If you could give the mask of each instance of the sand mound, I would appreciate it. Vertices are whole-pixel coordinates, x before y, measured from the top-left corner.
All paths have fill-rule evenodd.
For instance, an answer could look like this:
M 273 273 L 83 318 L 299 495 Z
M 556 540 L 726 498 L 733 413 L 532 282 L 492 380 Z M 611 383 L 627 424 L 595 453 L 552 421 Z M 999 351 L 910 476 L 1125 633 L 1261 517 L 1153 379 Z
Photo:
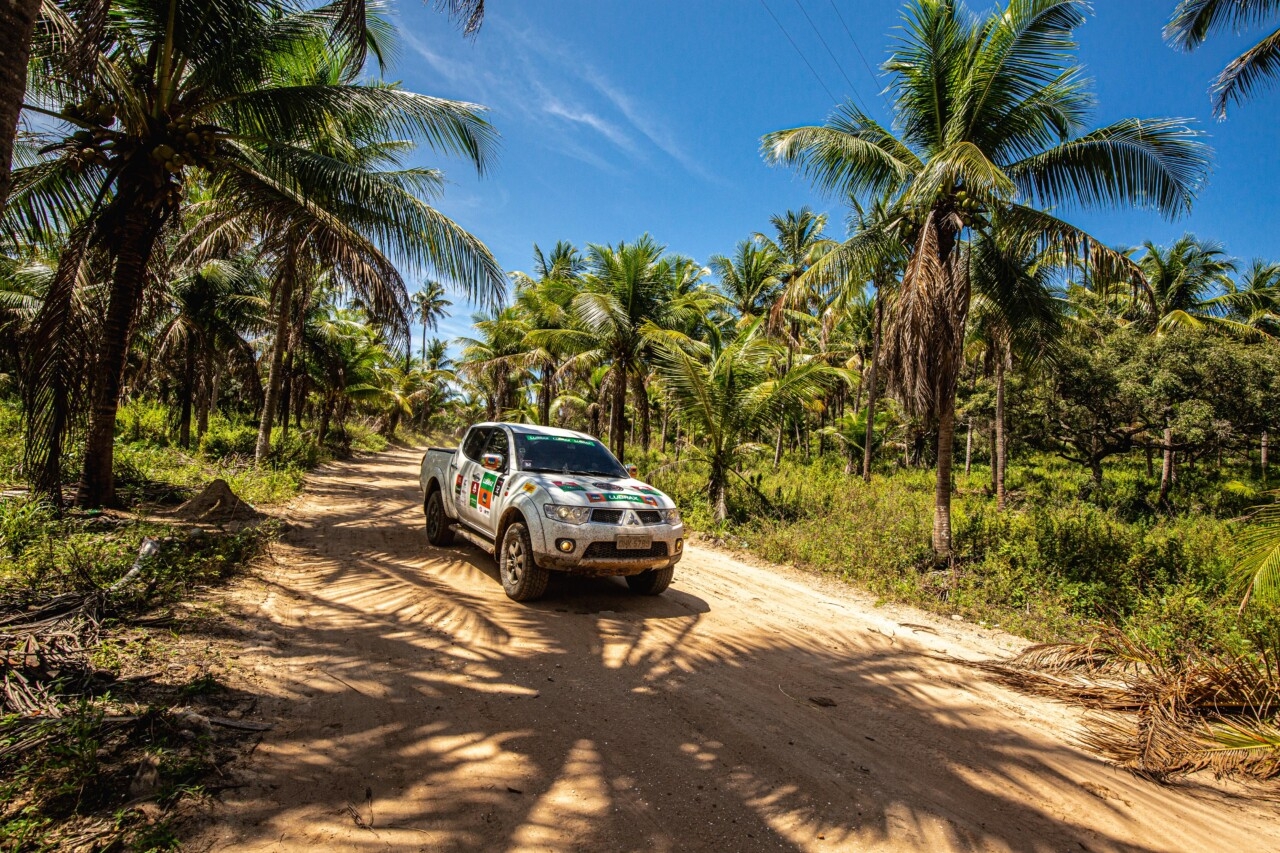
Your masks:
M 176 515 L 184 520 L 217 523 L 249 520 L 259 517 L 259 513 L 249 504 L 240 499 L 231 489 L 225 480 L 220 478 L 212 481 L 200 493 L 177 509 Z

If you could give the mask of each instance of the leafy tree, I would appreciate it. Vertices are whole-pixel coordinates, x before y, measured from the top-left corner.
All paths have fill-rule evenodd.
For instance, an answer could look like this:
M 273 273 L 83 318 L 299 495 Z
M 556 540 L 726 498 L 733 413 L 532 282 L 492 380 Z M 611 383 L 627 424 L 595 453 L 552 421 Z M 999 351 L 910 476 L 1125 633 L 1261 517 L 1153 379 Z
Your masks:
M 888 334 L 886 360 L 891 387 L 909 412 L 937 425 L 937 477 L 933 541 L 934 553 L 943 560 L 952 553 L 950 504 L 956 385 L 970 300 L 970 284 L 963 261 L 962 235 L 990 229 L 993 217 L 1068 253 L 1087 252 L 1095 262 L 1126 270 L 1130 265 L 1076 228 L 1036 207 L 1074 204 L 1086 208 L 1132 205 L 1155 208 L 1170 216 L 1187 211 L 1207 170 L 1208 152 L 1180 120 L 1124 120 L 1081 135 L 1091 102 L 1074 59 L 1073 31 L 1084 22 L 1088 5 L 1080 0 L 1015 0 L 984 17 L 976 17 L 952 0 L 916 0 L 908 5 L 903 35 L 888 63 L 898 136 L 850 103 L 840 105 L 825 125 L 779 131 L 763 137 L 764 155 L 771 161 L 796 166 L 820 188 L 840 198 L 894 193 L 918 228 Z

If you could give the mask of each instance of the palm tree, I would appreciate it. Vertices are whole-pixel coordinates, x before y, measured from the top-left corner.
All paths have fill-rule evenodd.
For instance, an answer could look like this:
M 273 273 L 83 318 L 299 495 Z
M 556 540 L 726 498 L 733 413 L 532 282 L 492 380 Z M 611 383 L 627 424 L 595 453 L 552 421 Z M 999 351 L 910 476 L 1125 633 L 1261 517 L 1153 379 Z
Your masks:
M 783 332 L 787 341 L 785 366 L 784 370 L 789 370 L 793 362 L 795 349 L 799 342 L 801 326 L 811 319 L 813 292 L 796 286 L 803 274 L 835 244 L 823 236 L 827 220 L 826 214 L 815 214 L 807 205 L 796 211 L 789 210 L 784 214 L 770 217 L 775 232 L 773 237 L 757 232 L 755 239 L 775 252 L 781 258 L 776 275 L 782 287 L 782 294 L 773 307 L 770 326 Z M 775 470 L 780 463 L 786 424 L 784 419 L 779 422 L 774 455 Z
M 655 362 L 672 402 L 675 414 L 698 438 L 687 445 L 690 454 L 708 465 L 707 496 L 717 522 L 727 519 L 727 490 L 730 474 L 739 474 L 742 461 L 751 454 L 764 449 L 753 437 L 776 424 L 788 410 L 817 398 L 839 380 L 839 372 L 814 360 L 795 366 L 779 378 L 772 369 L 781 348 L 762 334 L 762 319 L 751 322 L 736 340 L 712 349 L 706 362 L 682 347 L 666 341 L 658 345 Z
M 984 345 L 986 373 L 994 379 L 996 393 L 993 438 L 992 476 L 998 512 L 1005 509 L 1008 441 L 1006 427 L 1006 373 L 1019 361 L 1030 363 L 1051 359 L 1053 349 L 1063 332 L 1066 303 L 1056 294 L 1052 281 L 1060 259 L 1056 252 L 1037 251 L 1035 238 L 1024 234 L 1002 232 L 997 223 L 993 231 L 976 235 L 968 250 L 968 272 L 974 291 L 972 334 Z
M 779 274 L 782 270 L 782 257 L 774 244 L 745 240 L 739 242 L 732 257 L 713 255 L 707 263 L 719 280 L 720 289 L 741 325 L 766 314 L 779 296 L 782 283 Z
M 522 384 L 528 352 L 527 337 L 531 330 L 528 321 L 517 305 L 473 314 L 473 327 L 477 333 L 477 337 L 459 337 L 456 342 L 463 347 L 458 371 L 485 393 L 487 420 L 497 420 L 521 405 L 517 398 Z
M 648 362 L 658 341 L 677 341 L 683 345 L 693 345 L 686 331 L 703 320 L 721 299 L 696 283 L 700 270 L 686 259 L 663 257 L 664 248 L 647 234 L 631 243 L 590 246 L 587 253 L 587 274 L 583 279 L 583 289 L 571 302 L 573 321 L 570 328 L 533 330 L 529 338 L 531 344 L 576 353 L 567 366 L 592 368 L 603 363 L 609 365 L 607 398 L 609 403 L 609 433 L 613 451 L 620 460 L 625 460 L 625 412 L 627 392 L 648 373 Z M 641 383 L 635 401 L 647 417 L 647 397 Z
M 1144 242 L 1138 264 L 1146 284 L 1145 290 L 1130 295 L 1127 319 L 1138 323 L 1149 333 L 1159 335 L 1178 329 L 1196 329 L 1208 326 L 1249 335 L 1250 331 L 1235 320 L 1224 315 L 1219 297 L 1232 286 L 1232 276 L 1237 267 L 1220 243 L 1185 235 L 1166 248 L 1149 241 Z
M 566 328 L 572 321 L 571 304 L 580 287 L 580 280 L 586 269 L 584 260 L 578 249 L 567 241 L 558 241 L 548 256 L 535 243 L 533 275 L 517 271 L 510 274 L 515 286 L 515 303 L 527 319 L 531 330 L 553 330 Z M 556 398 L 557 374 L 567 353 L 553 344 L 538 344 L 531 340 L 527 342 L 527 367 L 538 370 L 537 421 L 545 426 L 550 423 L 552 401 Z
M 427 330 L 438 330 L 438 320 L 447 315 L 447 310 L 453 303 L 445 297 L 445 288 L 438 282 L 429 279 L 410 298 L 415 318 L 422 324 L 422 358 L 425 363 L 427 356 Z
M 27 448 L 35 470 L 47 471 L 40 458 L 55 442 L 49 430 L 59 422 L 52 378 L 68 356 L 58 340 L 72 284 L 88 251 L 103 251 L 113 265 L 77 502 L 92 507 L 113 501 L 113 432 L 130 334 L 151 278 L 149 268 L 162 234 L 172 227 L 197 168 L 223 208 L 269 221 L 306 210 L 314 224 L 310 237 L 346 263 L 348 279 L 369 281 L 394 267 L 369 268 L 371 253 L 350 251 L 357 244 L 392 246 L 408 260 L 436 268 L 473 293 L 496 294 L 501 288 L 501 272 L 481 243 L 417 198 L 439 186 L 439 176 L 425 169 L 376 174 L 330 156 L 334 135 L 360 126 L 374 132 L 351 142 L 385 139 L 388 131 L 425 140 L 437 150 L 466 157 L 483 171 L 495 134 L 473 105 L 428 98 L 377 82 L 357 82 L 365 43 L 381 49 L 360 16 L 358 39 L 334 37 L 352 23 L 346 3 L 307 10 L 267 0 L 225 0 L 212 15 L 205 0 L 174 0 L 166 4 L 117 0 L 94 40 L 86 40 L 88 5 L 55 16 L 34 44 L 29 111 L 49 119 L 47 158 L 17 172 L 7 213 L 33 232 L 59 221 L 70 235 L 36 329 L 30 361 L 36 411 L 30 412 Z M 284 337 L 277 333 L 267 404 L 277 395 Z M 286 258 L 276 300 L 280 315 L 289 312 L 291 279 Z M 67 52 L 67 43 L 87 43 L 91 59 Z M 52 495 L 58 484 L 45 480 L 36 485 Z
M 1273 338 L 1280 338 L 1280 263 L 1254 259 L 1237 280 L 1225 282 L 1225 292 L 1211 300 L 1217 308 L 1223 312 L 1225 317 Z
M 1239 33 L 1246 28 L 1261 24 L 1280 15 L 1280 5 L 1273 0 L 1181 0 L 1164 30 L 1165 39 L 1180 49 L 1191 51 L 1202 45 L 1211 34 L 1227 28 Z M 1225 119 L 1228 103 L 1243 103 L 1257 88 L 1273 84 L 1280 75 L 1280 28 L 1228 63 L 1212 85 L 1210 90 L 1215 116 Z
M 990 229 L 992 217 L 1070 253 L 1088 253 L 1093 263 L 1128 269 L 1128 262 L 1072 226 L 1036 207 L 1074 204 L 1086 208 L 1131 205 L 1154 208 L 1171 217 L 1188 209 L 1207 171 L 1208 150 L 1180 120 L 1123 120 L 1080 136 L 1091 100 L 1073 60 L 1073 30 L 1084 22 L 1088 6 L 1083 0 L 1014 0 L 982 19 L 952 0 L 914 0 L 908 5 L 903 36 L 887 65 L 899 136 L 849 102 L 839 106 L 825 125 L 778 131 L 763 137 L 764 154 L 770 161 L 796 166 L 821 189 L 843 199 L 893 193 L 914 225 L 912 250 L 886 339 L 886 366 L 890 385 L 908 412 L 937 426 L 937 476 L 932 544 L 939 560 L 953 553 L 950 506 L 956 387 L 971 289 L 963 259 L 962 240 L 967 233 Z
M 209 411 L 216 398 L 211 384 L 224 370 L 237 368 L 255 384 L 257 379 L 253 349 L 243 335 L 264 325 L 267 304 L 265 283 L 251 258 L 242 257 L 233 259 L 208 261 L 195 268 L 183 271 L 170 286 L 171 315 L 155 342 L 156 358 L 170 356 L 177 362 L 180 405 L 179 422 L 179 445 L 187 449 L 191 443 L 191 423 L 194 407 L 197 421 L 197 442 L 206 430 Z

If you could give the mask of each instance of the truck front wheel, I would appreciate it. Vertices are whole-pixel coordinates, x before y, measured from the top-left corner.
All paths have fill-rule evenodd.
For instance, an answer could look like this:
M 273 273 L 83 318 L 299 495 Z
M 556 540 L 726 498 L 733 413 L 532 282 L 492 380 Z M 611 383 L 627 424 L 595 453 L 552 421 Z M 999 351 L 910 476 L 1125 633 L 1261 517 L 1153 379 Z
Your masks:
M 647 570 L 638 574 L 627 576 L 626 581 L 630 589 L 637 594 L 648 595 L 658 595 L 667 590 L 673 578 L 674 567 L 668 567 L 663 569 L 655 569 Z
M 522 602 L 536 600 L 544 594 L 549 581 L 549 572 L 536 564 L 529 534 L 525 524 L 517 521 L 512 523 L 506 528 L 498 553 L 500 577 L 504 590 L 511 599 Z
M 425 516 L 426 532 L 428 540 L 433 546 L 448 546 L 454 543 L 454 533 L 449 524 L 449 520 L 444 509 L 441 490 L 435 489 L 428 498 L 424 508 Z

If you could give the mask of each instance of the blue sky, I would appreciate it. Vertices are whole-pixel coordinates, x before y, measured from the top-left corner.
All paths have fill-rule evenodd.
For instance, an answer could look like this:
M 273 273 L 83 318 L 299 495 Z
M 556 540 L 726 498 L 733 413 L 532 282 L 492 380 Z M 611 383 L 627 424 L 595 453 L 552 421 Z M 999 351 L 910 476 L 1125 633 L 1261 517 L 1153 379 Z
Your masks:
M 387 74 L 413 91 L 484 104 L 503 139 L 495 167 L 479 180 L 465 164 L 423 152 L 422 163 L 443 168 L 452 182 L 438 206 L 486 242 L 506 270 L 529 269 L 534 242 L 548 248 L 559 238 L 581 245 L 632 239 L 647 231 L 676 251 L 705 262 L 712 253 L 729 253 L 737 241 L 768 227 L 769 215 L 806 204 L 830 213 L 833 236 L 843 235 L 844 207 L 811 191 L 805 180 L 761 161 L 758 139 L 769 130 L 822 122 L 836 99 L 852 97 L 884 121 L 890 121 L 879 72 L 901 19 L 902 4 L 893 0 L 535 0 L 490 0 L 482 32 L 469 41 L 428 3 L 400 0 L 394 6 L 400 42 Z M 1127 116 L 1191 118 L 1215 149 L 1214 173 L 1191 214 L 1171 224 L 1151 212 L 1062 213 L 1109 243 L 1168 242 L 1186 231 L 1221 240 L 1237 258 L 1280 258 L 1275 236 L 1280 177 L 1275 126 L 1280 93 L 1264 93 L 1220 123 L 1211 117 L 1206 87 L 1218 70 L 1247 44 L 1245 38 L 1221 37 L 1192 54 L 1179 53 L 1163 43 L 1160 31 L 1176 0 L 1099 0 L 1094 17 L 1079 31 L 1080 57 L 1095 85 L 1097 125 Z M 466 334 L 470 309 L 457 297 L 454 317 L 441 326 L 444 337 Z

